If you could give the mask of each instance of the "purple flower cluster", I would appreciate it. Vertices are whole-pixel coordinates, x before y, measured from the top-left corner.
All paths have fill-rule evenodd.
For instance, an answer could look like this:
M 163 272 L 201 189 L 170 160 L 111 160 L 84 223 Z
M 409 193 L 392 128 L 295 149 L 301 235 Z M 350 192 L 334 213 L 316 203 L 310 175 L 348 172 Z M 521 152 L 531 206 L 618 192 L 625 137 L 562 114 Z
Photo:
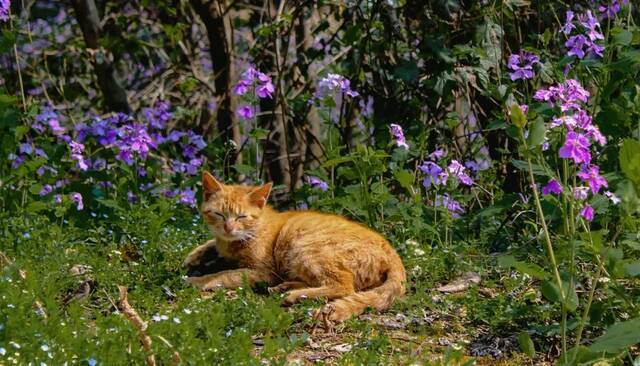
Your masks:
M 403 130 L 401 126 L 397 124 L 390 124 L 390 129 L 398 147 L 401 147 L 408 150 L 409 148 L 408 144 L 406 142 Z
M 170 104 L 166 101 L 160 100 L 155 103 L 154 108 L 145 108 L 141 111 L 144 117 L 152 128 L 159 130 L 166 128 L 166 123 L 172 118 L 172 114 L 170 111 Z
M 119 139 L 115 143 L 118 149 L 117 159 L 130 166 L 134 164 L 136 156 L 145 161 L 151 148 L 152 149 L 157 148 L 157 142 L 151 138 L 145 125 L 134 123 L 122 127 L 119 129 L 118 134 Z
M 10 6 L 10 0 L 0 0 L 0 20 L 4 22 L 8 21 Z
M 593 158 L 591 148 L 594 142 L 603 146 L 607 140 L 593 122 L 584 105 L 588 102 L 589 92 L 581 86 L 577 80 L 569 79 L 562 83 L 548 88 L 539 90 L 534 94 L 534 99 L 548 102 L 561 111 L 560 116 L 555 116 L 549 124 L 550 129 L 562 128 L 561 135 L 565 135 L 565 140 L 558 152 L 560 158 L 570 160 L 580 169 L 576 176 L 587 186 L 570 187 L 569 192 L 575 200 L 582 202 L 581 216 L 588 221 L 594 220 L 594 209 L 586 202 L 590 190 L 593 195 L 599 194 L 603 187 L 608 187 L 607 181 L 600 173 L 600 168 L 592 163 Z M 561 195 L 564 191 L 564 187 L 555 179 L 551 179 L 542 189 L 542 193 L 546 195 L 553 194 Z M 619 203 L 619 199 L 611 192 L 606 192 L 607 197 L 615 204 Z
M 313 188 L 317 188 L 321 190 L 326 192 L 329 188 L 328 184 L 324 181 L 317 177 L 313 176 L 305 176 L 305 181 Z
M 234 88 L 235 95 L 244 95 L 254 87 L 256 96 L 262 99 L 267 98 L 272 98 L 272 94 L 275 90 L 275 88 L 270 77 L 264 73 L 259 71 L 253 67 L 249 67 L 242 75 L 242 77 L 238 82 Z
M 8 159 L 14 169 L 18 168 L 30 157 L 41 157 L 48 160 L 47 153 L 33 141 L 50 141 L 51 137 L 59 144 L 66 145 L 69 150 L 70 160 L 75 163 L 74 169 L 81 172 L 90 170 L 99 171 L 109 170 L 120 162 L 128 166 L 138 163 L 137 173 L 142 179 L 151 171 L 145 164 L 151 151 L 158 148 L 159 144 L 172 143 L 180 147 L 179 151 L 184 158 L 184 162 L 176 159 L 170 160 L 173 172 L 196 176 L 205 159 L 199 154 L 207 145 L 202 136 L 190 130 L 185 132 L 176 130 L 167 131 L 167 125 L 172 117 L 169 102 L 159 101 L 151 108 L 145 108 L 142 113 L 144 123 L 138 122 L 130 116 L 122 113 L 114 114 L 104 118 L 95 118 L 89 123 L 77 123 L 71 128 L 65 127 L 61 114 L 49 105 L 44 105 L 31 125 L 32 133 L 27 134 L 25 141 L 19 143 L 17 154 L 9 154 Z M 178 202 L 191 206 L 195 206 L 195 191 L 191 188 L 173 190 L 170 196 L 177 198 Z M 71 183 L 69 179 L 57 179 L 55 184 L 44 184 L 38 193 L 43 198 Z M 58 170 L 51 166 L 42 165 L 37 168 L 36 173 L 44 182 L 58 176 Z M 84 206 L 81 194 L 74 192 L 70 197 L 80 211 Z M 113 184 L 108 181 L 97 181 L 89 177 L 87 181 L 105 188 L 112 188 Z M 138 201 L 132 191 L 127 196 L 130 202 Z M 53 201 L 61 204 L 63 195 L 56 194 Z M 83 179 L 82 176 L 74 175 L 74 179 Z M 86 157 L 90 155 L 95 156 L 92 160 Z M 149 182 L 140 186 L 154 184 Z M 106 160 L 116 158 L 109 163 Z
M 600 57 L 603 57 L 604 46 L 597 44 L 596 42 L 604 39 L 604 35 L 600 32 L 600 24 L 597 19 L 593 16 L 589 9 L 584 14 L 578 15 L 578 21 L 584 33 L 572 35 L 573 31 L 578 29 L 574 22 L 575 14 L 571 11 L 566 11 L 566 21 L 561 30 L 567 36 L 571 35 L 565 43 L 565 45 L 568 49 L 567 56 L 575 56 L 580 59 L 584 58 L 587 54 L 594 54 Z
M 460 203 L 446 194 L 436 196 L 435 203 L 435 207 L 443 207 L 447 209 L 451 215 L 455 218 L 459 218 L 461 214 L 465 212 Z
M 329 73 L 326 77 L 321 79 L 318 83 L 316 92 L 315 96 L 319 99 L 331 94 L 338 92 L 345 94 L 350 97 L 354 98 L 359 96 L 359 93 L 351 89 L 350 81 L 343 76 L 338 74 Z
M 423 182 L 423 186 L 428 189 L 433 185 L 434 186 L 445 185 L 450 177 L 453 177 L 458 183 L 469 186 L 473 185 L 474 183 L 473 179 L 467 174 L 466 169 L 458 160 L 452 160 L 446 168 L 444 168 L 432 161 L 425 161 L 419 168 L 425 175 Z
M 615 18 L 616 14 L 621 10 L 621 6 L 630 4 L 628 0 L 621 0 L 623 1 L 615 0 L 610 1 L 606 1 L 598 6 L 598 10 L 604 19 L 610 19 Z
M 234 93 L 240 96 L 245 95 L 252 90 L 256 97 L 261 99 L 272 98 L 275 91 L 275 87 L 270 76 L 250 66 L 242 75 L 242 77 L 234 87 Z M 242 104 L 236 110 L 236 114 L 243 119 L 250 119 L 254 117 L 254 110 L 250 105 Z
M 510 77 L 512 81 L 520 79 L 524 80 L 533 78 L 534 74 L 533 69 L 533 65 L 539 62 L 539 57 L 535 54 L 520 50 L 520 52 L 516 54 L 512 54 L 509 56 L 507 65 L 509 69 L 511 69 Z

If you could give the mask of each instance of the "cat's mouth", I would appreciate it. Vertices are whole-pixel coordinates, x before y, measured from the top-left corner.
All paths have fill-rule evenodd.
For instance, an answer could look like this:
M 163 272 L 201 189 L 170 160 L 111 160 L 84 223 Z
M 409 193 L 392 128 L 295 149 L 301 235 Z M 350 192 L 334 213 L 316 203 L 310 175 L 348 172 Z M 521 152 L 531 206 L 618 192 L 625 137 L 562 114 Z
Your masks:
M 245 241 L 249 240 L 251 236 L 246 233 L 241 232 L 235 233 L 229 233 L 223 232 L 221 233 L 217 233 L 218 238 L 222 240 L 231 242 L 232 241 Z

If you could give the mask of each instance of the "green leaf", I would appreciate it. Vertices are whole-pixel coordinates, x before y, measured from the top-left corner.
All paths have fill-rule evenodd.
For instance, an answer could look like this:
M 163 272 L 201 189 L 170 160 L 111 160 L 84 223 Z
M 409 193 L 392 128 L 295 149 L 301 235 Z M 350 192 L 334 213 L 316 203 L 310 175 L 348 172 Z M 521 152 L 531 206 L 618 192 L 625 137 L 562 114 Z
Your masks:
M 537 279 L 543 280 L 547 280 L 551 276 L 545 272 L 543 268 L 533 263 L 526 263 L 516 260 L 513 256 L 507 255 L 499 257 L 497 262 L 499 267 L 511 268 L 515 268 L 518 272 L 526 274 Z
M 640 142 L 633 139 L 624 139 L 619 156 L 621 169 L 624 173 L 634 184 L 637 191 L 640 189 Z
M 544 142 L 546 129 L 543 119 L 539 117 L 534 122 L 529 130 L 528 143 L 530 147 L 535 147 L 540 145 Z
M 528 172 L 529 168 L 528 169 L 528 164 L 526 161 L 513 159 L 512 158 L 511 162 L 515 167 L 525 172 Z M 545 169 L 540 165 L 536 164 L 532 164 L 532 169 L 534 174 L 537 175 L 544 176 L 548 176 L 548 175 Z
M 404 188 L 408 190 L 413 186 L 413 182 L 414 178 L 412 173 L 406 170 L 395 170 L 394 175 L 399 184 Z
M 405 61 L 395 68 L 394 75 L 400 79 L 406 82 L 414 82 L 418 79 L 419 75 L 419 69 L 416 63 L 412 61 Z
M 253 166 L 244 164 L 236 164 L 232 167 L 240 174 L 248 175 L 255 172 L 255 168 Z
M 269 130 L 260 128 L 256 128 L 251 131 L 250 136 L 256 139 L 265 139 L 267 138 L 269 134 Z
M 339 165 L 340 164 L 353 161 L 353 157 L 349 156 L 345 156 L 347 157 L 340 157 L 332 159 L 329 160 L 323 163 L 321 167 L 326 168 Z
M 614 43 L 618 45 L 626 46 L 630 44 L 633 38 L 633 33 L 627 30 L 622 30 L 618 28 L 613 29 L 614 37 Z
M 625 264 L 624 266 L 624 270 L 626 274 L 632 277 L 636 277 L 640 276 L 640 260 L 637 260 L 637 261 Z
M 510 118 L 513 124 L 521 129 L 525 127 L 527 123 L 527 119 L 519 105 L 515 104 L 513 104 L 510 109 Z
M 544 297 L 548 300 L 552 302 L 560 303 L 562 302 L 562 298 L 561 293 L 557 285 L 550 281 L 544 281 L 541 285 L 541 291 Z
M 29 213 L 37 213 L 39 212 L 47 209 L 47 205 L 44 202 L 40 201 L 34 201 L 29 204 L 28 204 L 26 208 Z
M 535 347 L 533 342 L 531 338 L 527 332 L 523 331 L 524 332 L 519 333 L 517 337 L 517 340 L 521 350 L 528 356 L 533 358 L 535 355 Z
M 626 321 L 617 323 L 610 327 L 601 337 L 597 338 L 593 344 L 589 348 L 590 351 L 595 352 L 599 352 L 616 353 L 621 351 L 640 342 L 640 317 Z

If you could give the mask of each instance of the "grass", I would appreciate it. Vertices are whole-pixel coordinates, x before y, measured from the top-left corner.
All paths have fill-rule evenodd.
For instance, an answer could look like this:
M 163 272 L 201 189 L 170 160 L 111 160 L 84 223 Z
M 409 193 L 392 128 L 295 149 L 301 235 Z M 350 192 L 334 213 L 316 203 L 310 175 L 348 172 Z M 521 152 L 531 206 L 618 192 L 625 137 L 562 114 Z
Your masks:
M 171 364 L 176 352 L 185 364 L 412 364 L 491 364 L 518 365 L 544 362 L 546 356 L 531 360 L 519 352 L 514 336 L 531 322 L 551 324 L 551 307 L 539 306 L 540 296 L 531 285 L 531 280 L 513 272 L 495 269 L 494 259 L 463 243 L 450 248 L 433 248 L 417 239 L 395 244 L 400 250 L 410 277 L 409 294 L 384 315 L 370 312 L 338 326 L 334 334 L 315 328 L 308 313 L 321 302 L 306 302 L 288 309 L 280 307 L 281 295 L 256 294 L 249 288 L 203 294 L 185 284 L 182 262 L 189 250 L 209 237 L 197 216 L 184 212 L 171 216 L 169 206 L 134 207 L 126 216 L 117 210 L 106 215 L 75 222 L 53 221 L 46 217 L 1 215 L 3 238 L 0 248 L 10 262 L 4 261 L 0 275 L 0 347 L 4 349 L 0 364 L 61 364 L 65 363 L 114 365 L 143 364 L 146 356 L 135 329 L 117 309 L 118 284 L 128 287 L 129 302 L 148 323 L 147 334 L 151 337 L 153 354 L 163 364 Z M 458 294 L 441 294 L 433 288 L 465 271 L 476 271 L 484 277 L 481 285 Z

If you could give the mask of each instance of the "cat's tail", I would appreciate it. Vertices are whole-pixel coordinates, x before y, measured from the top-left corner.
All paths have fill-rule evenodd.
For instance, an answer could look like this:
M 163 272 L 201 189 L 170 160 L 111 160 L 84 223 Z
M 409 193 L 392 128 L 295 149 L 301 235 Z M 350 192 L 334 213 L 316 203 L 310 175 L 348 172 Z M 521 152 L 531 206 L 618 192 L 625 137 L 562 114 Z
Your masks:
M 369 307 L 374 308 L 379 311 L 383 311 L 389 308 L 397 297 L 404 295 L 405 291 L 406 273 L 400 258 L 395 251 L 390 251 L 389 255 L 390 261 L 390 265 L 386 275 L 386 280 L 379 286 L 366 291 L 355 293 L 335 300 L 331 302 L 321 311 L 326 313 L 330 320 L 341 322 L 353 316 L 360 314 Z

